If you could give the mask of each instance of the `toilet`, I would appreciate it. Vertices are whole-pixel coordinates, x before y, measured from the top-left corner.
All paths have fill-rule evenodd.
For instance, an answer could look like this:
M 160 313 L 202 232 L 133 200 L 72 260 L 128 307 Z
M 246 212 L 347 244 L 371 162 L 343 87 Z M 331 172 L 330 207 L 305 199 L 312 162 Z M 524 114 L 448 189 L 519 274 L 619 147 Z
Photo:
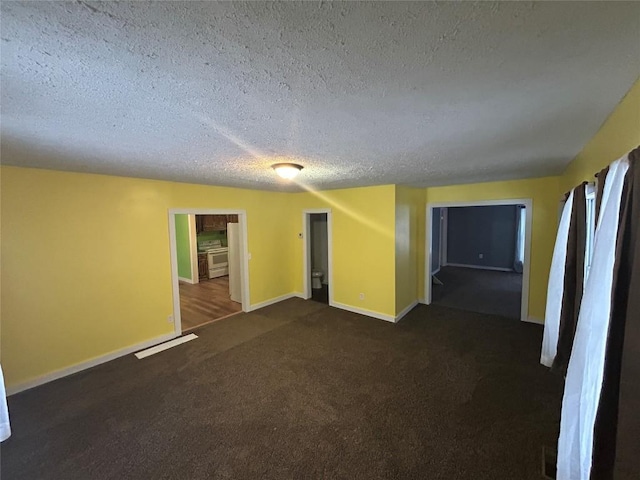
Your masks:
M 319 271 L 312 271 L 311 278 L 312 276 L 312 288 L 315 289 L 321 289 L 322 287 L 322 282 L 323 272 Z

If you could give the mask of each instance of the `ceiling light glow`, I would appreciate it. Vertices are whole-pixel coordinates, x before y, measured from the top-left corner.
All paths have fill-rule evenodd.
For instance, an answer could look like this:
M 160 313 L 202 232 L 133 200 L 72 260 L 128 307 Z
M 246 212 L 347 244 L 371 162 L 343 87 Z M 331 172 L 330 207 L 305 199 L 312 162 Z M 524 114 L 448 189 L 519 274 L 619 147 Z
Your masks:
M 301 165 L 292 163 L 278 163 L 271 166 L 276 172 L 280 177 L 287 179 L 292 179 L 298 175 L 298 174 L 303 168 Z

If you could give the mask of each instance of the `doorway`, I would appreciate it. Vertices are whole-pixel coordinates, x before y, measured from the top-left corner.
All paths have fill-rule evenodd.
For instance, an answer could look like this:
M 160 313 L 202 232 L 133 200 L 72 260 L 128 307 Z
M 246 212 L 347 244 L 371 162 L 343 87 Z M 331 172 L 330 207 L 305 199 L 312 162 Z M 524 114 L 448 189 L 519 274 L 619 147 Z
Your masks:
M 434 304 L 528 321 L 529 265 L 531 233 L 532 203 L 530 199 L 515 199 L 494 201 L 427 204 L 427 224 L 429 228 L 426 249 L 426 260 L 425 303 Z
M 317 210 L 307 210 L 303 211 L 304 239 L 304 286 L 305 298 L 330 305 L 333 297 L 332 290 L 332 218 L 330 209 L 319 209 Z
M 249 311 L 248 263 L 246 213 L 242 210 L 199 210 L 173 209 L 169 211 L 170 240 L 173 296 L 173 319 L 176 336 L 185 332 L 243 311 Z

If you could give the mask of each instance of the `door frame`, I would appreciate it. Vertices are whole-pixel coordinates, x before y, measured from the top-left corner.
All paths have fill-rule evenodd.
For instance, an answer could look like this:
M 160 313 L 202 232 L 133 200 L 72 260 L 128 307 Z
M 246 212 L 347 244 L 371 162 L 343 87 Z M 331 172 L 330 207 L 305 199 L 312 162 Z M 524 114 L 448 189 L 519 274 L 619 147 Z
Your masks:
M 328 270 L 327 274 L 328 280 L 328 285 L 329 305 L 333 307 L 333 292 L 334 288 L 333 281 L 333 228 L 332 211 L 329 207 L 322 209 L 306 209 L 302 210 L 303 230 L 303 298 L 308 299 L 312 298 L 312 293 L 310 277 L 311 271 L 310 224 L 310 214 L 327 214 L 327 226 Z
M 448 264 L 447 259 L 447 253 L 448 231 L 448 210 L 449 209 L 445 208 L 441 210 L 442 216 L 441 231 L 440 248 L 440 267 L 446 266 Z
M 446 223 L 444 217 L 445 212 L 447 212 L 446 207 L 440 207 L 440 228 L 439 249 L 439 264 L 437 269 L 433 272 L 432 265 L 429 265 L 429 271 L 432 276 L 437 274 L 443 266 L 447 265 L 446 264 L 444 256 L 446 255 L 446 231 L 445 233 Z M 433 218 L 433 211 L 432 213 L 432 220 Z M 439 207 L 433 207 L 434 209 Z
M 173 208 L 168 210 L 169 224 L 170 255 L 173 304 L 173 315 L 174 331 L 177 336 L 182 335 L 182 330 L 180 308 L 179 282 L 177 262 L 177 254 L 175 228 L 175 214 L 182 214 L 193 215 L 195 225 L 195 215 L 238 215 L 238 221 L 240 225 L 241 247 L 239 252 L 241 265 L 240 272 L 242 311 L 246 312 L 250 311 L 249 262 L 250 255 L 248 251 L 247 222 L 247 217 L 246 210 L 242 209 L 203 209 Z
M 433 234 L 431 226 L 433 208 L 454 207 L 493 206 L 501 206 L 524 205 L 526 214 L 525 223 L 525 250 L 522 283 L 521 304 L 520 321 L 530 321 L 528 316 L 529 294 L 531 241 L 533 210 L 533 204 L 532 199 L 528 198 L 522 199 L 485 200 L 473 201 L 447 202 L 441 202 L 427 203 L 426 208 L 426 220 L 425 227 L 429 229 L 426 236 L 425 255 L 425 271 L 424 294 L 425 304 L 431 304 L 432 298 L 432 284 L 430 271 L 431 267 L 431 260 L 433 241 Z
M 188 214 L 189 222 L 189 232 L 190 238 L 192 279 L 192 284 L 199 284 L 198 263 L 197 240 L 197 234 L 196 221 L 195 214 Z

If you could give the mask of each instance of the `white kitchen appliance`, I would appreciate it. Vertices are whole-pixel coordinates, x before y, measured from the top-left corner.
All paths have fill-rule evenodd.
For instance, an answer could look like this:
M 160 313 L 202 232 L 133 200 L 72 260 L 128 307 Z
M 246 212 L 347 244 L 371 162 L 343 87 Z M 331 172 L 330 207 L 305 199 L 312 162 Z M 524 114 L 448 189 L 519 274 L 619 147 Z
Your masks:
M 212 241 L 206 251 L 208 263 L 208 275 L 209 279 L 215 278 L 228 275 L 228 247 L 223 247 L 220 240 Z

